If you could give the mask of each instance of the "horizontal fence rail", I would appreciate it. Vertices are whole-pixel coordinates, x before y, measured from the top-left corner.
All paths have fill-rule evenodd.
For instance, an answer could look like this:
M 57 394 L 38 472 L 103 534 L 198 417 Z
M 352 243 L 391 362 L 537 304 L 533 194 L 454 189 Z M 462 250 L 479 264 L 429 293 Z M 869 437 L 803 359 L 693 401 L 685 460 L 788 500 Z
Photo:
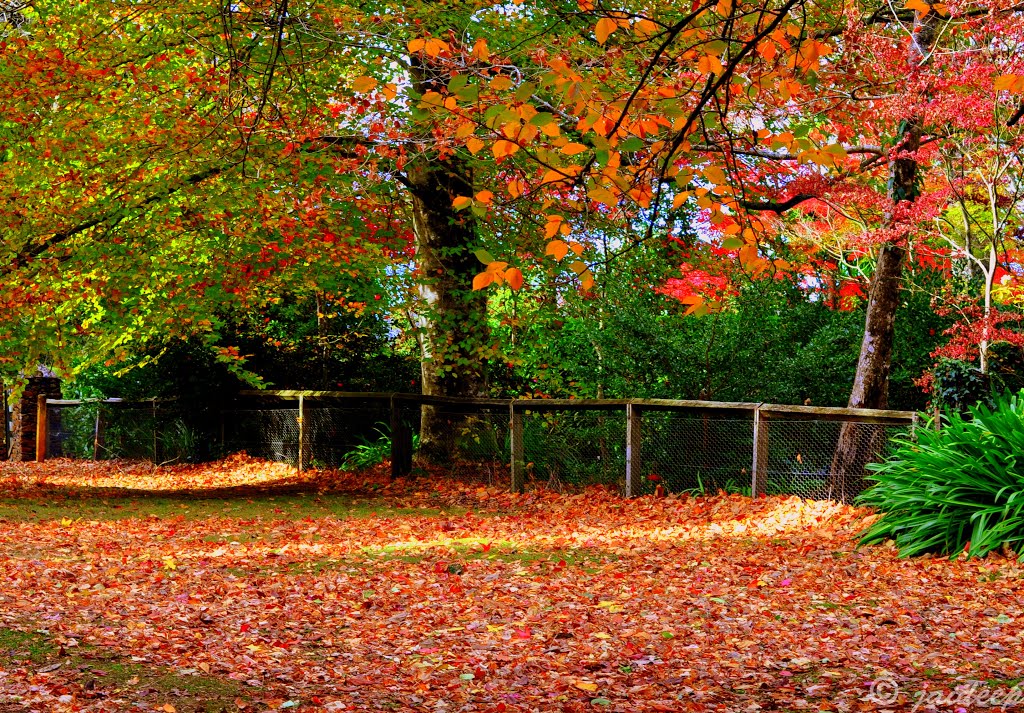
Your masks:
M 40 453 L 82 458 L 131 457 L 166 463 L 199 458 L 197 442 L 210 442 L 204 453 L 210 457 L 244 450 L 251 455 L 293 464 L 299 471 L 309 467 L 355 469 L 389 459 L 392 477 L 400 477 L 435 466 L 457 476 L 476 478 L 522 491 L 529 483 L 557 488 L 601 484 L 617 488 L 627 497 L 657 492 L 744 492 L 754 496 L 773 493 L 851 500 L 864 486 L 864 464 L 886 457 L 894 436 L 916 428 L 915 412 L 735 402 L 658 399 L 477 399 L 397 393 L 326 391 L 269 390 L 246 392 L 197 421 L 194 410 L 172 399 L 137 401 L 47 399 L 39 414 Z M 854 452 L 853 464 L 839 459 L 839 452 Z

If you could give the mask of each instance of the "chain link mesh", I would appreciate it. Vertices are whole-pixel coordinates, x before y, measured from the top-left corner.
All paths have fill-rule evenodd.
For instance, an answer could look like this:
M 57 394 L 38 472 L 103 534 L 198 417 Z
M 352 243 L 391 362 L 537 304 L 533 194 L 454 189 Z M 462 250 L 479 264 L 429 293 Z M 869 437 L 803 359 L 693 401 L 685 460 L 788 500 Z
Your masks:
M 52 457 L 148 460 L 155 463 L 185 462 L 198 459 L 201 449 L 202 434 L 185 419 L 185 411 L 179 406 L 146 402 L 86 402 L 79 404 L 48 404 L 47 409 L 48 432 L 47 437 L 47 454 Z
M 433 466 L 439 467 L 450 477 L 473 480 L 490 485 L 507 485 L 510 481 L 510 443 L 509 412 L 507 406 L 473 408 L 406 404 L 402 409 L 403 424 L 411 431 L 414 471 L 423 470 L 430 472 Z
M 721 489 L 730 492 L 750 492 L 753 445 L 753 416 L 743 418 L 735 415 L 699 414 L 690 411 L 643 411 L 641 430 L 641 450 L 634 478 L 640 478 L 634 484 L 634 491 L 640 494 L 652 492 L 660 483 L 668 492 L 714 493 Z
M 762 486 L 765 494 L 790 494 L 813 499 L 833 499 L 850 501 L 868 485 L 864 478 L 866 464 L 884 459 L 892 451 L 892 437 L 907 431 L 907 426 L 861 423 L 848 421 L 798 420 L 789 421 L 773 418 L 768 423 L 768 460 L 766 476 Z M 840 435 L 845 428 L 847 433 L 849 447 L 857 456 L 852 468 L 843 469 L 837 459 Z
M 596 484 L 624 487 L 626 454 L 625 449 L 626 428 L 624 414 L 620 411 L 590 410 L 547 410 L 525 411 L 523 419 L 523 449 L 527 481 L 559 490 L 566 486 L 577 487 Z
M 475 480 L 492 485 L 510 484 L 511 439 L 508 405 L 473 403 L 422 405 L 413 399 L 395 402 L 383 394 L 378 398 L 306 398 L 303 408 L 305 421 L 300 428 L 298 402 L 254 399 L 221 412 L 219 428 L 198 426 L 173 402 L 87 402 L 77 405 L 49 404 L 49 455 L 77 458 L 135 458 L 161 463 L 191 460 L 204 451 L 198 441 L 219 443 L 217 454 L 245 451 L 253 456 L 297 465 L 301 450 L 304 467 L 360 470 L 392 459 L 392 428 L 397 425 L 405 465 L 400 470 Z M 750 494 L 754 462 L 754 411 L 737 408 L 720 409 L 669 406 L 638 410 L 639 439 L 632 455 L 633 493 L 647 494 L 661 488 L 670 493 L 712 494 L 720 490 Z M 910 426 L 827 420 L 793 414 L 761 411 L 760 492 L 851 501 L 866 485 L 864 464 L 884 458 L 891 450 L 892 437 Z M 557 405 L 522 411 L 522 439 L 526 481 L 535 487 L 572 488 L 601 484 L 624 489 L 627 452 L 627 418 L 624 407 L 597 409 L 577 405 Z

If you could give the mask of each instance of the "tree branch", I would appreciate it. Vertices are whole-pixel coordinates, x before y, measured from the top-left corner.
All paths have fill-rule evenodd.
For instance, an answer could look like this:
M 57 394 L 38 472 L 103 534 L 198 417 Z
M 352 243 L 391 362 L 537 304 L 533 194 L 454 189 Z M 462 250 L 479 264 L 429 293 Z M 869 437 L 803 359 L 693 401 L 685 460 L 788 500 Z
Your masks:
M 118 210 L 90 219 L 68 229 L 54 233 L 41 242 L 32 241 L 23 246 L 7 264 L 0 267 L 0 277 L 9 275 L 22 267 L 24 263 L 40 256 L 48 250 L 78 235 L 112 220 L 121 220 L 123 211 Z M 175 194 L 188 187 L 193 186 L 222 173 L 225 169 L 219 165 L 200 171 L 189 176 L 177 186 L 152 194 L 125 210 L 137 210 L 158 202 Z
M 797 194 L 786 200 L 778 202 L 772 201 L 758 201 L 742 200 L 738 201 L 739 205 L 746 210 L 751 211 L 768 211 L 780 214 L 802 203 L 816 198 L 816 196 L 808 194 Z

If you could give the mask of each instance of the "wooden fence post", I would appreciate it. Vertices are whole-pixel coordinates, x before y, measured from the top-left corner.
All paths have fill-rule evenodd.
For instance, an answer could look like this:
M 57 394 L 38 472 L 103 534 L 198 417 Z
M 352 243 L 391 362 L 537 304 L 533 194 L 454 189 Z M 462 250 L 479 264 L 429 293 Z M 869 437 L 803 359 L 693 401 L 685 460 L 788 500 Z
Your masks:
M 639 484 L 641 476 L 641 408 L 629 402 L 626 406 L 626 451 L 625 498 L 632 498 L 636 493 L 634 484 Z
M 754 411 L 753 434 L 751 497 L 755 498 L 763 494 L 767 476 L 769 457 L 769 428 L 767 419 L 761 414 L 760 405 Z
M 97 410 L 94 428 L 93 461 L 99 460 L 99 456 L 100 450 L 103 444 L 103 431 L 104 425 L 102 419 L 102 404 L 101 402 L 97 404 Z
M 300 394 L 298 404 L 298 415 L 297 419 L 298 425 L 297 467 L 297 471 L 301 473 L 303 469 L 305 430 L 304 407 L 304 397 Z
M 411 471 L 412 459 L 412 431 L 406 424 L 402 416 L 402 401 L 392 397 L 391 404 L 390 424 L 391 432 L 391 477 L 394 479 L 408 475 Z
M 48 430 L 48 416 L 47 395 L 42 393 L 37 396 L 36 423 L 36 461 L 41 462 L 45 461 L 47 452 Z
M 516 492 L 523 492 L 525 485 L 525 472 L 524 439 L 523 429 L 524 425 L 523 413 L 515 409 L 515 402 L 511 402 L 510 407 L 511 472 L 511 491 Z
M 157 402 L 155 396 L 152 400 L 151 409 L 151 413 L 153 428 L 153 442 L 152 446 L 153 456 L 153 464 L 159 464 L 160 462 L 158 442 L 159 436 L 157 409 Z

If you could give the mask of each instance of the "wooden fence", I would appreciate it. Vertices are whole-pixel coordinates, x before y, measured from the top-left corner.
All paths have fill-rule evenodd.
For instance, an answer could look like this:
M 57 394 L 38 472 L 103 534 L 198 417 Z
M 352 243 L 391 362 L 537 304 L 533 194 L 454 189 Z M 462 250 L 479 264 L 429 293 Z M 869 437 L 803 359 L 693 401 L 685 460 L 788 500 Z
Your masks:
M 694 415 L 732 416 L 751 420 L 753 425 L 753 442 L 750 457 L 750 492 L 755 496 L 763 492 L 767 477 L 771 424 L 783 421 L 831 421 L 889 426 L 917 427 L 918 413 L 906 411 L 787 405 L 750 402 L 724 402 L 659 399 L 474 399 L 395 393 L 390 394 L 334 391 L 278 391 L 243 391 L 241 396 L 297 402 L 299 430 L 298 467 L 302 468 L 308 446 L 304 429 L 306 406 L 310 400 L 322 399 L 381 402 L 390 405 L 391 449 L 391 467 L 394 478 L 406 475 L 412 470 L 413 434 L 403 418 L 403 411 L 411 407 L 422 406 L 456 408 L 462 411 L 507 409 L 509 422 L 511 487 L 514 491 L 523 491 L 526 481 L 527 462 L 524 456 L 524 417 L 531 413 L 550 411 L 601 411 L 621 414 L 625 422 L 625 452 L 624 495 L 629 498 L 639 493 L 643 470 L 640 445 L 645 413 L 664 411 Z
M 687 419 L 718 419 L 718 423 L 743 421 L 745 437 L 729 441 L 733 458 L 736 454 L 736 443 L 750 443 L 749 459 L 740 472 L 749 473 L 751 495 L 763 493 L 769 476 L 769 454 L 794 432 L 790 430 L 771 439 L 777 423 L 802 421 L 876 424 L 886 427 L 917 427 L 918 416 L 915 412 L 784 405 L 750 402 L 724 402 L 658 399 L 473 399 L 398 393 L 270 390 L 240 392 L 240 399 L 259 402 L 258 410 L 283 401 L 295 412 L 298 432 L 296 465 L 300 471 L 310 460 L 311 446 L 307 417 L 310 404 L 318 401 L 340 403 L 351 412 L 372 407 L 376 414 L 390 414 L 391 473 L 395 478 L 409 474 L 413 468 L 414 432 L 408 415 L 427 407 L 454 414 L 488 413 L 493 424 L 495 416 L 508 431 L 501 450 L 505 455 L 513 491 L 522 491 L 526 485 L 529 464 L 524 451 L 525 418 L 555 412 L 601 412 L 601 422 L 616 421 L 616 441 L 624 431 L 624 442 L 614 445 L 620 457 L 614 464 L 621 486 L 626 498 L 642 493 L 648 465 L 643 462 L 642 436 L 645 432 L 645 418 L 662 411 Z M 36 460 L 46 459 L 49 436 L 48 407 L 66 408 L 94 404 L 109 408 L 129 406 L 150 410 L 154 419 L 164 400 L 157 399 L 128 403 L 118 399 L 96 400 L 56 400 L 40 395 L 36 414 Z M 103 408 L 98 408 L 93 431 L 93 458 L 99 458 L 103 443 Z M 160 462 L 161 450 L 155 429 L 149 447 L 154 461 Z M 224 417 L 222 413 L 219 440 L 224 444 Z M 218 434 L 209 433 L 205 437 L 217 441 Z

